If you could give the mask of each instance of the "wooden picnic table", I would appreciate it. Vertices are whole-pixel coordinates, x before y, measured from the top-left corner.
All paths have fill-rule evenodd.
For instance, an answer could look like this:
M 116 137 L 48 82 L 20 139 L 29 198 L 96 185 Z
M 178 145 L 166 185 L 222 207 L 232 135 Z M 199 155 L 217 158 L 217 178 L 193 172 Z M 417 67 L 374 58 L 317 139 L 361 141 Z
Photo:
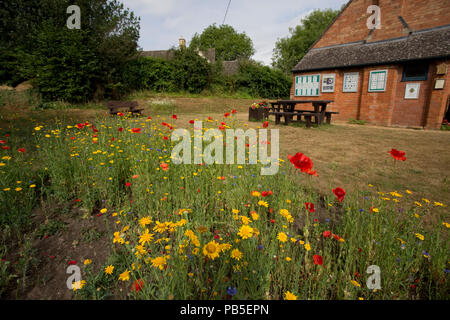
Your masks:
M 138 108 L 138 102 L 136 101 L 108 101 L 107 104 L 107 108 L 109 109 L 109 113 L 112 115 L 117 115 L 119 112 L 119 110 L 124 110 L 122 111 L 130 113 L 133 115 L 141 115 L 143 110 L 145 109 L 141 108 Z
M 298 122 L 301 122 L 301 118 L 304 117 L 307 123 L 307 127 L 311 127 L 311 118 L 314 117 L 316 121 L 315 122 L 319 125 L 323 124 L 325 117 L 327 118 L 327 123 L 331 123 L 331 114 L 338 114 L 338 112 L 327 112 L 326 109 L 328 104 L 334 102 L 331 100 L 279 100 L 275 102 L 269 102 L 272 106 L 271 111 L 268 115 L 275 115 L 277 125 L 279 122 L 281 117 L 285 117 L 285 124 L 289 124 L 289 121 L 293 119 L 294 116 L 298 116 L 297 117 Z M 297 104 L 312 104 L 315 110 L 296 110 L 295 108 Z

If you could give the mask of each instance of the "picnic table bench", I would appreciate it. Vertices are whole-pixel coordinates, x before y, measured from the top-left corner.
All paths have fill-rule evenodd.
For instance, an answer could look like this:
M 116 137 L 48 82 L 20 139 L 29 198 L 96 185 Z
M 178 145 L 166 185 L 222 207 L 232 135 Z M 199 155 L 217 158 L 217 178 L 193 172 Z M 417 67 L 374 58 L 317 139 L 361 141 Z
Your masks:
M 109 109 L 109 113 L 112 115 L 116 115 L 120 112 L 122 111 L 131 113 L 133 115 L 141 115 L 143 110 L 145 109 L 141 108 L 138 108 L 138 102 L 136 101 L 111 101 L 107 102 L 107 108 Z
M 304 118 L 306 123 L 307 128 L 310 128 L 312 124 L 312 119 L 314 116 L 315 123 L 319 125 L 323 124 L 324 120 L 329 124 L 331 123 L 331 118 L 333 114 L 339 114 L 336 112 L 326 111 L 327 105 L 334 101 L 326 100 L 281 100 L 274 102 L 270 102 L 272 107 L 267 115 L 267 117 L 271 115 L 275 115 L 275 120 L 276 124 L 280 124 L 281 117 L 284 117 L 286 126 L 292 121 L 295 116 L 297 116 L 297 122 L 302 122 L 302 118 Z M 295 108 L 297 104 L 304 104 L 306 103 L 310 103 L 314 106 L 314 110 L 296 110 Z

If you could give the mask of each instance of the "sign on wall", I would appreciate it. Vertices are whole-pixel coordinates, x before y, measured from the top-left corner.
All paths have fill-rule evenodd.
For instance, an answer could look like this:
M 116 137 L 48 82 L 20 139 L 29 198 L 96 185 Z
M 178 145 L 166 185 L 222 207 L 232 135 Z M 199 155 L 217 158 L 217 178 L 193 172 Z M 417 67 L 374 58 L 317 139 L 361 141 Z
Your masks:
M 319 96 L 320 77 L 319 73 L 315 75 L 296 76 L 295 79 L 296 83 L 295 84 L 295 96 Z
M 386 89 L 387 74 L 388 70 L 375 70 L 377 71 L 372 71 L 370 72 L 369 81 L 369 86 L 368 91 L 371 92 L 384 92 Z
M 359 74 L 358 72 L 354 72 L 352 73 L 346 73 L 344 74 L 343 83 L 343 92 L 357 92 L 358 90 Z
M 405 99 L 418 99 L 419 95 L 420 87 L 420 83 L 408 83 L 407 85 L 406 83 L 405 95 Z
M 333 93 L 335 89 L 335 81 L 336 75 L 334 74 L 326 74 L 322 75 L 322 87 L 321 89 L 322 93 Z

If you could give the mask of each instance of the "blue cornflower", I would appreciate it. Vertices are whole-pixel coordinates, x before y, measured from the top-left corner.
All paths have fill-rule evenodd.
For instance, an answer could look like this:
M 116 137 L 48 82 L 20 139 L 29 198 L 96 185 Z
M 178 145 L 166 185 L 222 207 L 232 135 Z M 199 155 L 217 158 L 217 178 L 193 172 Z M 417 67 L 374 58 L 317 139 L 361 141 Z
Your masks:
M 450 273 L 450 270 L 445 268 L 444 269 L 445 274 L 446 273 Z
M 230 286 L 228 286 L 227 289 L 227 294 L 231 296 L 235 295 L 236 293 L 237 295 L 237 289 L 235 287 L 233 288 Z
M 262 245 L 258 245 L 258 249 L 261 250 L 265 247 Z

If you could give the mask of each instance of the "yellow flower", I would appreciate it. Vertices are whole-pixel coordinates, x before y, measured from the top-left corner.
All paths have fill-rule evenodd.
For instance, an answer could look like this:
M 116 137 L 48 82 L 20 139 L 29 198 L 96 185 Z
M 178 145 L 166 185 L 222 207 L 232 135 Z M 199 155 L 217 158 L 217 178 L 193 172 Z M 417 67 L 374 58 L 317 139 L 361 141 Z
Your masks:
M 247 225 L 248 224 L 251 222 L 250 218 L 244 216 L 240 216 L 241 219 L 243 224 Z
M 41 127 L 37 126 L 39 127 L 35 127 L 34 130 L 39 131 L 41 130 Z
M 309 243 L 306 243 L 304 246 L 307 251 L 310 251 L 311 249 L 311 247 Z
M 15 191 L 17 191 L 17 192 L 22 190 L 22 188 L 21 187 L 17 187 L 16 189 L 15 187 Z
M 158 269 L 163 270 L 165 265 L 167 264 L 167 257 L 165 256 L 160 256 L 153 259 L 151 259 L 152 266 L 156 267 L 154 268 L 160 268 Z
M 84 265 L 88 265 L 92 263 L 92 260 L 90 259 L 86 259 L 85 258 Z
M 422 204 L 416 201 L 414 202 L 417 206 L 422 207 Z
M 240 211 L 236 209 L 232 209 L 232 213 L 234 214 L 238 214 Z
M 220 245 L 213 240 L 203 246 L 203 255 L 213 260 L 218 257 L 221 250 L 220 249 Z
M 277 238 L 280 242 L 284 242 L 283 243 L 287 241 L 288 237 L 287 236 L 284 232 L 279 232 L 281 233 L 278 233 Z
M 72 287 L 73 291 L 79 290 L 83 288 L 85 286 L 86 282 L 85 280 L 79 280 L 81 281 L 77 281 L 73 282 Z
M 126 270 L 124 272 L 119 275 L 119 280 L 124 281 L 128 281 L 130 278 L 130 271 Z
M 238 233 L 237 234 L 243 239 L 251 238 L 253 234 L 253 228 L 248 225 L 242 225 L 240 228 Z
M 357 281 L 353 280 L 349 281 L 355 286 L 357 287 L 361 287 L 361 286 Z
M 436 206 L 439 206 L 444 207 L 444 204 L 439 202 L 434 202 L 435 207 Z
M 446 222 L 441 223 L 445 226 L 447 227 L 445 228 L 450 228 L 450 224 Z
M 112 265 L 110 265 L 106 267 L 104 271 L 105 271 L 106 274 L 110 275 L 112 274 L 114 270 L 114 266 Z
M 292 259 L 289 257 L 284 258 L 286 259 L 286 261 L 290 262 Z
M 255 197 L 260 197 L 261 193 L 260 195 L 260 192 L 256 191 L 254 191 L 250 194 Z
M 105 212 L 106 214 L 107 210 L 108 209 L 104 208 L 100 210 L 100 213 L 104 214 Z
M 422 234 L 418 233 L 416 233 L 415 236 L 419 239 L 423 241 L 424 240 L 424 236 Z
M 150 243 L 153 239 L 153 234 L 151 234 L 149 233 L 149 229 L 146 229 L 144 233 L 140 236 L 139 243 L 143 245 L 147 244 L 146 243 L 150 244 Z
M 256 221 L 260 218 L 259 217 L 258 213 L 254 212 L 252 212 L 251 215 L 253 220 Z
M 151 224 L 152 221 L 151 221 L 150 217 L 144 217 L 139 220 L 139 224 L 144 228 L 146 227 L 144 226 Z
M 258 205 L 263 206 L 267 208 L 269 206 L 267 202 L 265 201 L 260 200 L 259 202 L 258 200 Z
M 231 254 L 231 258 L 232 258 L 239 261 L 242 257 L 243 255 L 241 251 L 238 250 L 240 249 L 235 249 L 233 250 L 232 250 Z
M 379 209 L 377 208 L 373 208 L 372 211 L 378 213 L 379 211 Z
M 288 291 L 287 291 L 284 296 L 284 300 L 297 300 L 298 297 L 292 293 Z
M 37 186 L 34 184 L 32 184 L 28 187 L 31 188 L 35 188 Z
M 406 193 L 411 194 L 413 193 L 411 191 L 407 189 L 406 192 Z
M 115 232 L 114 235 L 113 243 L 119 242 L 117 243 L 122 244 L 124 243 L 124 239 L 120 236 L 120 232 Z

